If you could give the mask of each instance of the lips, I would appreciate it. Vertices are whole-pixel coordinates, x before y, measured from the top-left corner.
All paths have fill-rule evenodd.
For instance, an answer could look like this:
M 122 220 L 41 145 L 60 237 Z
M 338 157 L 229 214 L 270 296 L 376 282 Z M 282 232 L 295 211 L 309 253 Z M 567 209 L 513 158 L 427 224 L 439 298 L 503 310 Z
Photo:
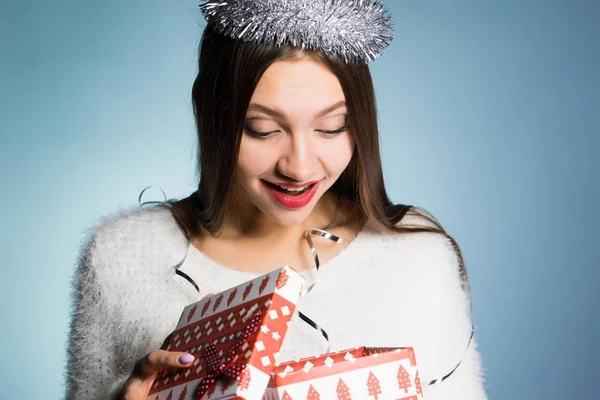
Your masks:
M 275 201 L 286 208 L 293 209 L 301 208 L 309 204 L 312 199 L 317 192 L 320 181 L 306 183 L 301 185 L 281 184 L 281 186 L 270 182 L 262 181 L 264 185 Z M 292 190 L 287 190 L 281 187 L 282 185 Z M 303 189 L 301 190 L 294 190 L 296 189 Z
M 293 185 L 285 184 L 287 185 L 279 184 L 274 184 L 270 182 L 265 181 L 266 184 L 274 189 L 282 192 L 291 196 L 297 196 L 302 194 L 306 192 L 312 188 L 317 182 L 309 183 L 302 185 Z

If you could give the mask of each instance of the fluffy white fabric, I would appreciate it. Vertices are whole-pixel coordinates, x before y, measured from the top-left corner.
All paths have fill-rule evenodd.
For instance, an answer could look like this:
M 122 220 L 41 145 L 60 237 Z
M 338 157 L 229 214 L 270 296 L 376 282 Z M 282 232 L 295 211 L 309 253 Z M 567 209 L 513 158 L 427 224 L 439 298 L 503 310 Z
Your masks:
M 129 374 L 136 360 L 159 346 L 175 326 L 184 307 L 208 293 L 217 293 L 257 276 L 217 265 L 188 243 L 166 207 L 128 209 L 107 217 L 91 231 L 81 251 L 80 261 L 74 277 L 73 314 L 69 339 L 66 399 L 91 400 L 112 398 Z M 300 301 L 299 309 L 321 325 L 329 334 L 333 351 L 364 345 L 393 347 L 414 346 L 425 399 L 486 399 L 480 358 L 474 340 L 462 363 L 452 376 L 439 384 L 427 387 L 425 383 L 449 373 L 461 358 L 466 348 L 470 332 L 470 318 L 466 293 L 461 289 L 457 259 L 448 241 L 439 235 L 424 233 L 403 235 L 378 233 L 367 225 L 354 241 L 336 257 L 321 267 L 315 288 Z M 317 332 L 295 317 L 282 346 L 281 360 L 320 354 L 326 350 L 325 341 Z M 177 265 L 200 285 L 200 296 L 189 282 L 174 273 Z

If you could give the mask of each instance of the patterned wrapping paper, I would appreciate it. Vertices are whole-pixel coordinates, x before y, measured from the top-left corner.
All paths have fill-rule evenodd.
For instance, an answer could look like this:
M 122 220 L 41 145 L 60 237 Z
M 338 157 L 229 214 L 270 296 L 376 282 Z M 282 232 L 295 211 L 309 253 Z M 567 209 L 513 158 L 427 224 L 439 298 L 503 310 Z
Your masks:
M 231 399 L 261 399 L 277 361 L 277 355 L 303 288 L 304 278 L 290 267 L 287 266 L 187 306 L 184 310 L 177 325 L 168 342 L 167 350 L 189 352 L 196 357 L 192 367 L 166 371 L 158 375 L 148 397 L 149 400 L 199 400 L 197 392 L 201 386 L 205 389 L 202 400 Z M 229 373 L 231 377 L 218 373 L 219 368 Z M 213 378 L 216 383 L 208 384 Z
M 273 374 L 262 400 L 363 400 L 367 399 L 382 400 L 423 400 L 421 385 L 413 350 L 412 348 L 391 348 L 361 347 L 334 353 L 329 353 L 321 356 L 305 358 L 298 361 L 286 362 L 278 365 Z

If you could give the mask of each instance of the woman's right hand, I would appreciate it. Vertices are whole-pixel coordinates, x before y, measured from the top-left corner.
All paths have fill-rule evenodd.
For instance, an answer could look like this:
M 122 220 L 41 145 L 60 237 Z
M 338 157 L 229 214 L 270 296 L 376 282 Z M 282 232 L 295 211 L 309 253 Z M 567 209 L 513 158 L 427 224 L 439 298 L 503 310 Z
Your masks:
M 134 369 L 128 380 L 126 381 L 122 390 L 117 398 L 119 400 L 146 400 L 150 390 L 158 373 L 166 369 L 183 368 L 188 368 L 193 364 L 194 356 L 190 354 L 182 352 L 174 352 L 163 350 L 156 350 L 149 353 L 141 359 L 136 362 Z

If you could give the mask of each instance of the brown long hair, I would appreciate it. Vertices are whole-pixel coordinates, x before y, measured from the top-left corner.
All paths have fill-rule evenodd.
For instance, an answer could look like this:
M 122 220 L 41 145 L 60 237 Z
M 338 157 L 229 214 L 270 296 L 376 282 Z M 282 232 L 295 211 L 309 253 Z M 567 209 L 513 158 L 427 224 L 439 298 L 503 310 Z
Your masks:
M 192 97 L 196 121 L 199 148 L 197 161 L 200 175 L 198 190 L 188 198 L 181 201 L 179 205 L 194 200 L 197 206 L 194 213 L 182 211 L 182 207 L 174 207 L 174 215 L 188 236 L 195 236 L 199 231 L 193 227 L 199 222 L 203 229 L 214 235 L 220 231 L 227 211 L 232 204 L 233 189 L 231 184 L 235 179 L 237 161 L 245 117 L 251 97 L 258 82 L 265 70 L 277 60 L 297 58 L 308 55 L 328 67 L 338 78 L 344 93 L 349 114 L 348 121 L 350 131 L 354 133 L 355 151 L 348 166 L 330 190 L 338 198 L 347 200 L 356 205 L 364 216 L 374 221 L 381 229 L 401 233 L 429 232 L 445 236 L 454 248 L 458 258 L 463 282 L 468 283 L 460 248 L 435 219 L 423 209 L 406 205 L 396 205 L 391 202 L 385 189 L 380 156 L 375 97 L 372 79 L 368 66 L 363 64 L 350 64 L 335 56 L 326 55 L 317 51 L 307 51 L 288 46 L 259 45 L 232 39 L 218 33 L 208 24 L 203 34 L 199 52 L 199 71 L 192 88 Z M 407 214 L 425 223 L 404 224 L 400 222 Z

